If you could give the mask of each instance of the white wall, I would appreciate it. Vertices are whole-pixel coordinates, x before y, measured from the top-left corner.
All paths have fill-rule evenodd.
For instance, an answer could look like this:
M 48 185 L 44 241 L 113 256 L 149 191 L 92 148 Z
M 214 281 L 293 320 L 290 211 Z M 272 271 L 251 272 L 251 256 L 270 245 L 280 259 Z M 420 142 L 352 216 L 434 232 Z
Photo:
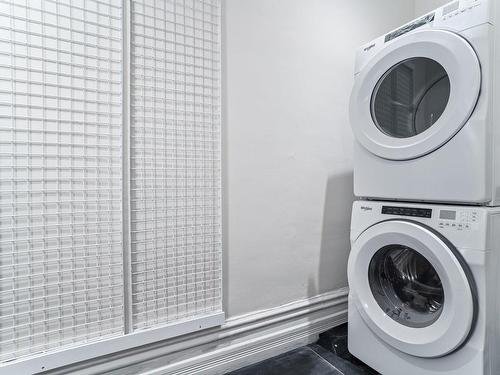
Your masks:
M 431 11 L 451 1 L 449 0 L 414 0 L 415 5 L 414 7 L 414 11 L 415 17 L 422 15 Z
M 355 47 L 414 18 L 414 4 L 412 0 L 353 0 L 347 1 L 311 0 L 230 0 L 225 2 L 225 53 L 226 111 L 225 115 L 226 179 L 226 260 L 225 291 L 226 311 L 230 317 L 282 304 L 346 286 L 346 265 L 349 249 L 349 229 L 352 194 L 352 139 L 347 110 L 352 81 Z

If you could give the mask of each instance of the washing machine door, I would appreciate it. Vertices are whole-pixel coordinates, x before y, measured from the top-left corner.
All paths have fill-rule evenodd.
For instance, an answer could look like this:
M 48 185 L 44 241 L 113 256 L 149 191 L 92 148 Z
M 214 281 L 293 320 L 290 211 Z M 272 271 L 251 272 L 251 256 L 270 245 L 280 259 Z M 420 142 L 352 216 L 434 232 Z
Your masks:
M 349 287 L 354 296 L 355 305 L 364 321 L 377 336 L 393 347 L 410 355 L 427 358 L 444 356 L 454 351 L 466 342 L 473 329 L 477 314 L 477 294 L 475 284 L 468 266 L 453 245 L 433 229 L 416 222 L 404 220 L 388 220 L 375 225 L 364 231 L 353 244 L 348 267 Z
M 412 32 L 388 43 L 356 76 L 350 103 L 350 114 L 352 129 L 357 140 L 368 150 L 379 157 L 392 160 L 407 160 L 417 158 L 432 152 L 443 145 L 457 133 L 469 119 L 478 100 L 481 83 L 480 63 L 475 52 L 469 43 L 461 36 L 452 32 L 441 30 L 424 30 Z

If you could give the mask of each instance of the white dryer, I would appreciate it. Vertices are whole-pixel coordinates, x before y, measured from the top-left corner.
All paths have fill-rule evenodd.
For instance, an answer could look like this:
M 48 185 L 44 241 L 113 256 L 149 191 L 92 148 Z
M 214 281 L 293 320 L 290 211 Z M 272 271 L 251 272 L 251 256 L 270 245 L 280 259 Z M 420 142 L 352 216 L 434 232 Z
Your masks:
M 348 306 L 348 346 L 351 353 L 384 375 L 496 375 L 500 374 L 500 310 L 499 258 L 500 248 L 500 208 L 465 206 L 431 205 L 368 201 L 356 201 L 353 206 L 351 233 L 352 248 L 348 264 L 349 293 Z
M 356 139 L 354 162 L 354 190 L 356 197 L 411 201 L 455 202 L 482 205 L 500 205 L 500 69 L 495 69 L 500 63 L 500 2 L 492 0 L 462 0 L 455 1 L 361 47 L 356 54 L 355 81 L 351 96 L 350 111 L 351 125 Z

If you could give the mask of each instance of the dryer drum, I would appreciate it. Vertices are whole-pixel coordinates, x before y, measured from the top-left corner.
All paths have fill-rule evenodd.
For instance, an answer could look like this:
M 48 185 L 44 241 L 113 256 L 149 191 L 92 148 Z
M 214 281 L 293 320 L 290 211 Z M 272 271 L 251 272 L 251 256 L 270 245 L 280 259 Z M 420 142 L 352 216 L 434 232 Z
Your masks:
M 380 130 L 389 136 L 399 138 L 407 138 L 415 136 L 430 128 L 440 118 L 447 106 L 450 95 L 450 79 L 443 66 L 434 60 L 427 58 L 418 57 L 408 59 L 392 67 L 378 82 L 373 93 L 371 103 L 371 110 L 373 121 Z

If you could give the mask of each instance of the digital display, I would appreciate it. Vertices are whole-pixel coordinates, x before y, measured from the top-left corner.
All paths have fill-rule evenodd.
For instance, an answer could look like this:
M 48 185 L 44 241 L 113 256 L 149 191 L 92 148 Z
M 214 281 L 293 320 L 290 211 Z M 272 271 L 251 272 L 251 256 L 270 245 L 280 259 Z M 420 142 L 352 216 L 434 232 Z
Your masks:
M 455 2 L 450 4 L 445 7 L 444 6 L 443 12 L 443 16 L 444 16 L 450 13 L 459 9 L 459 1 L 457 1 Z
M 455 220 L 456 218 L 456 211 L 446 210 L 441 210 L 440 213 L 440 219 L 451 220 Z
M 435 15 L 436 14 L 432 13 L 421 18 L 410 24 L 406 25 L 395 31 L 391 33 L 386 35 L 385 40 L 386 44 L 389 41 L 394 39 L 418 28 L 424 25 L 433 21 L 434 21 Z
M 392 215 L 405 216 L 409 216 L 427 218 L 432 218 L 432 210 L 423 208 L 404 207 L 392 206 L 382 206 L 382 214 Z

